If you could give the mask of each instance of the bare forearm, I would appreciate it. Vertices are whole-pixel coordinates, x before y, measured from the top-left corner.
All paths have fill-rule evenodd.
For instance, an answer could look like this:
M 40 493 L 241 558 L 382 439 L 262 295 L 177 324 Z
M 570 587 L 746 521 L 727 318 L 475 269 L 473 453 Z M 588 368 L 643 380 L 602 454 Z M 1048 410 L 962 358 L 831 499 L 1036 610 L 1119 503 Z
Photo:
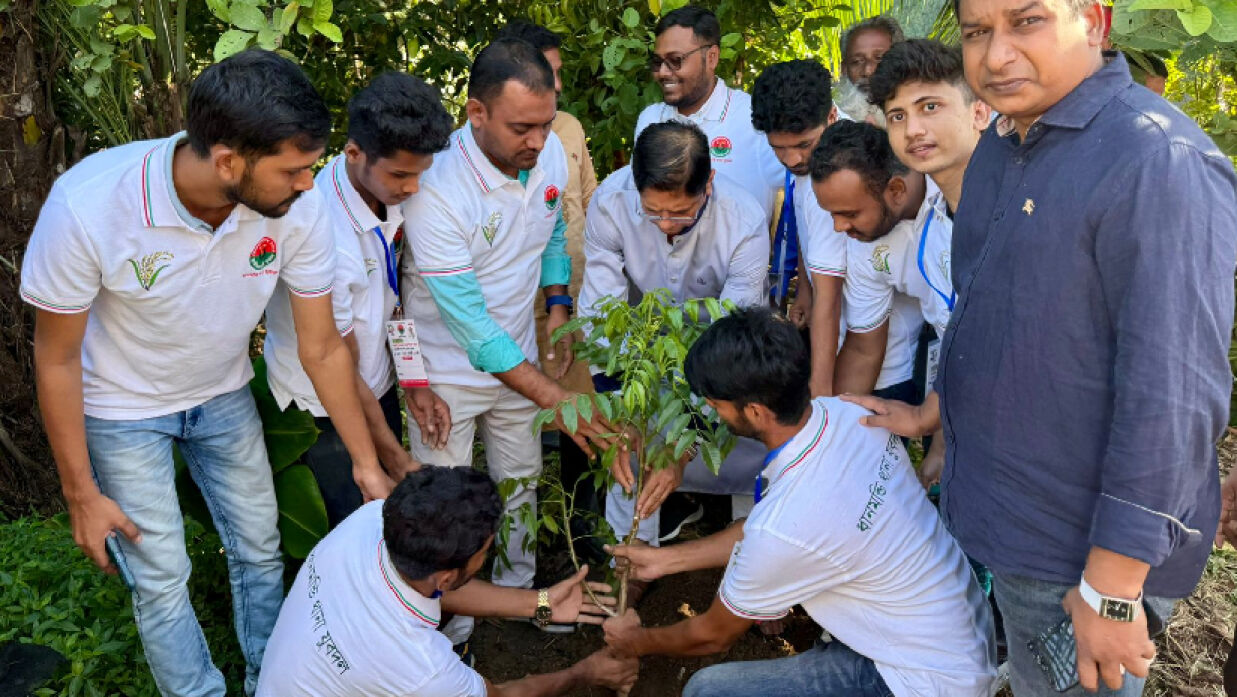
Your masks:
M 868 350 L 859 344 L 872 343 L 865 335 L 848 332 L 845 342 L 839 352 L 834 372 L 834 388 L 838 394 L 870 394 L 874 389 L 879 376 L 884 357 L 883 344 L 880 351 Z
M 1084 575 L 1089 585 L 1102 594 L 1122 598 L 1133 599 L 1141 593 L 1150 566 L 1145 562 L 1098 547 L 1092 547 L 1087 560 Z
M 540 407 L 544 409 L 552 408 L 571 395 L 547 376 L 528 362 L 524 361 L 511 370 L 492 374 L 504 384 L 532 401 Z
M 314 387 L 316 393 L 350 455 L 355 467 L 378 466 L 375 449 L 366 414 L 358 394 L 356 371 L 351 354 L 341 339 L 321 354 L 304 350 L 303 342 L 300 357 L 304 368 Z
M 707 614 L 702 614 L 669 626 L 650 628 L 642 628 L 633 639 L 633 647 L 637 656 L 654 655 L 677 657 L 702 656 L 725 652 L 730 646 L 732 641 L 718 635 L 708 627 Z
M 588 686 L 592 683 L 582 665 L 578 663 L 569 668 L 552 673 L 537 675 L 531 675 L 521 679 L 497 685 L 492 685 L 487 697 L 553 697 L 578 687 Z
M 532 617 L 535 613 L 537 602 L 537 591 L 528 589 L 512 588 L 496 586 L 481 580 L 473 579 L 458 589 L 444 593 L 442 597 L 442 610 L 449 613 L 477 617 Z
M 63 363 L 47 364 L 37 358 L 38 350 L 36 345 L 36 386 L 41 414 L 66 500 L 70 503 L 99 494 L 99 490 L 91 475 L 89 456 L 86 445 L 82 388 L 82 371 L 80 358 Z
M 809 328 L 811 343 L 811 374 L 812 396 L 829 396 L 836 394 L 833 378 L 839 340 L 841 279 L 834 277 L 815 273 L 812 277 L 812 291 L 813 295 L 812 314 Z
M 736 521 L 722 531 L 703 538 L 675 545 L 671 548 L 661 548 L 661 553 L 665 554 L 670 561 L 668 565 L 668 573 L 678 573 L 703 569 L 721 568 L 727 564 L 735 544 L 743 539 L 743 521 Z

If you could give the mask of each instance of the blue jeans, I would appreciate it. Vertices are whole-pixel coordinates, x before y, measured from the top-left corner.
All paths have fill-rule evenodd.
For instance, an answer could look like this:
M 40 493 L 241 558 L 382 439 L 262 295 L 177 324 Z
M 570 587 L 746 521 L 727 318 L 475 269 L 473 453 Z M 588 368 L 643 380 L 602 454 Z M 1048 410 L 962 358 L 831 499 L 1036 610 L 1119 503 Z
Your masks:
M 248 386 L 182 412 L 139 420 L 105 420 L 86 416 L 86 439 L 93 470 L 103 494 L 114 500 L 142 533 L 142 542 L 136 545 L 120 534 L 121 563 L 132 573 L 136 584 L 132 594 L 135 619 L 154 680 L 162 695 L 180 697 L 222 697 L 225 693 L 224 675 L 213 665 L 205 638 L 190 603 L 187 584 L 191 567 L 185 544 L 183 519 L 176 492 L 172 445 L 177 444 L 207 504 L 227 555 L 236 631 L 247 665 L 245 693 L 253 694 L 265 646 L 274 625 L 284 594 L 274 489 L 259 416 Z
M 893 694 L 882 679 L 872 661 L 835 640 L 794 656 L 769 660 L 722 663 L 705 668 L 695 673 L 684 688 L 683 697 L 750 697 L 755 694 L 764 697 L 889 697 Z
M 1053 627 L 1067 617 L 1060 602 L 1073 586 L 1042 581 L 1020 576 L 993 574 L 993 587 L 995 598 L 1003 616 L 1007 644 L 1011 687 L 1015 697 L 1078 697 L 1096 695 L 1123 697 L 1134 697 L 1142 694 L 1145 680 L 1125 673 L 1121 689 L 1115 691 L 1108 689 L 1100 679 L 1098 693 L 1087 693 L 1078 684 L 1063 693 L 1054 690 L 1048 678 L 1036 661 L 1028 646 L 1039 634 Z M 1166 623 L 1171 614 L 1175 600 L 1148 596 L 1145 603 Z

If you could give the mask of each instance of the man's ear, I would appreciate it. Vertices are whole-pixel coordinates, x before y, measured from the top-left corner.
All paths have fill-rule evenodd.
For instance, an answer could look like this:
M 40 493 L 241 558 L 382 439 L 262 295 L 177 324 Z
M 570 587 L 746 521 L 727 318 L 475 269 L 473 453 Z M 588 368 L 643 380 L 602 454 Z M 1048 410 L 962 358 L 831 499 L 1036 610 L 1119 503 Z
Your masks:
M 466 101 L 465 110 L 467 119 L 474 128 L 481 128 L 484 124 L 485 120 L 488 115 L 488 111 L 484 103 L 477 99 L 471 98 Z
M 826 120 L 826 128 L 836 123 L 838 119 L 838 109 L 835 103 L 831 108 Z
M 349 139 L 344 148 L 344 153 L 349 164 L 364 163 L 364 153 L 354 140 Z
M 1085 22 L 1088 40 L 1088 44 L 1092 46 L 1102 46 L 1104 42 L 1105 18 L 1103 9 L 1099 1 L 1095 0 L 1088 8 L 1083 11 L 1081 19 Z
M 884 193 L 885 201 L 888 206 L 895 209 L 900 208 L 906 200 L 908 193 L 908 187 L 906 179 L 906 175 L 894 175 L 889 181 L 886 186 Z
M 711 196 L 713 192 L 713 187 L 714 177 L 716 173 L 716 170 L 710 170 L 709 177 L 707 181 L 705 190 L 706 196 Z
M 720 59 L 720 50 L 718 45 L 712 45 L 705 51 L 707 65 L 710 71 L 715 73 Z
M 442 592 L 448 591 L 457 586 L 462 570 L 456 569 L 452 570 L 441 571 L 435 574 L 434 586 L 437 591 Z
M 209 157 L 216 175 L 223 184 L 231 186 L 239 183 L 242 179 L 248 164 L 243 156 L 235 150 L 223 144 L 216 144 L 210 148 Z
M 992 108 L 988 105 L 983 100 L 976 98 L 972 106 L 972 114 L 974 121 L 973 125 L 977 131 L 982 132 L 986 130 L 991 120 L 992 112 Z

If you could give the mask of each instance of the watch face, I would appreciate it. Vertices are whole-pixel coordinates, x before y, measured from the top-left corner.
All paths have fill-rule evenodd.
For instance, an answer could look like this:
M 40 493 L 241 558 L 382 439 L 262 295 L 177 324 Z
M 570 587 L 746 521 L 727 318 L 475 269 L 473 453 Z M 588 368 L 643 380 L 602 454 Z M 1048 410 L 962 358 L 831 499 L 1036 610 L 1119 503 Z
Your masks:
M 1134 604 L 1127 601 L 1121 601 L 1104 598 L 1101 602 L 1100 615 L 1105 618 L 1110 620 L 1122 622 L 1132 622 L 1134 619 Z

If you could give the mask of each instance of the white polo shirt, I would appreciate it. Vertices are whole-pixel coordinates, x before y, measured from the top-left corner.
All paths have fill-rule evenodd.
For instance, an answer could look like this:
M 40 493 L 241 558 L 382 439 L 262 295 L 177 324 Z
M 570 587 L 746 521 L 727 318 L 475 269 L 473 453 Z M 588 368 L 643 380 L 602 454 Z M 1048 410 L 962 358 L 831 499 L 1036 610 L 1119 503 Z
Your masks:
M 267 218 L 239 204 L 215 231 L 187 214 L 172 186 L 171 163 L 176 144 L 185 137 L 183 133 L 166 139 L 136 142 L 103 151 L 81 161 L 57 180 L 39 216 L 23 261 L 21 292 L 23 299 L 42 310 L 59 313 L 89 312 L 82 350 L 84 411 L 87 416 L 115 420 L 143 419 L 178 412 L 245 386 L 253 374 L 248 352 L 251 333 L 260 320 L 278 279 L 299 296 L 314 297 L 330 293 L 334 275 L 334 254 L 318 191 L 310 191 L 297 200 L 283 218 Z
M 392 262 L 398 278 L 399 260 L 403 245 L 403 220 L 401 206 L 386 207 L 386 221 L 379 220 L 347 177 L 345 155 L 339 154 L 318 173 L 314 181 L 325 203 L 325 214 L 334 237 L 336 269 L 332 300 L 336 324 L 342 336 L 353 333 L 359 349 L 358 372 L 377 398 L 383 396 L 395 383 L 392 360 L 386 342 L 385 322 L 392 317 L 396 299 L 387 276 L 388 258 Z M 264 346 L 269 386 L 280 408 L 286 408 L 290 402 L 318 417 L 328 416 L 299 360 L 294 323 L 286 285 L 278 284 L 267 310 L 267 334 Z
M 847 275 L 844 290 L 847 321 L 853 331 L 869 331 L 877 327 L 892 310 L 898 293 L 916 299 L 923 318 L 935 327 L 939 338 L 943 336 L 951 310 L 953 291 L 950 275 L 950 248 L 952 236 L 952 223 L 946 213 L 946 204 L 940 190 L 930 178 L 926 178 L 927 192 L 915 219 L 899 221 L 889 233 L 875 242 L 865 243 L 848 240 L 849 247 L 856 256 L 866 255 L 869 263 L 857 262 Z
M 435 697 L 485 697 L 485 681 L 454 654 L 449 638 L 436 629 L 441 617 L 440 600 L 424 597 L 411 588 L 393 568 L 383 540 L 382 501 L 372 501 L 355 511 L 315 547 L 298 573 L 267 643 L 256 693 L 260 697 L 354 697 L 360 695 Z
M 449 149 L 437 155 L 433 166 L 421 177 L 420 192 L 403 205 L 411 263 L 405 263 L 405 309 L 415 322 L 430 383 L 483 387 L 499 386 L 501 382 L 491 374 L 474 369 L 464 348 L 453 338 L 424 279 L 475 273 L 489 317 L 514 340 L 530 363 L 537 365 L 538 354 L 532 309 L 540 288 L 541 258 L 553 233 L 567 183 L 566 155 L 558 138 L 551 132 L 525 186 L 499 171 L 478 147 L 468 123 L 451 136 Z
M 831 214 L 820 206 L 815 196 L 810 175 L 796 176 L 793 197 L 795 215 L 800 247 L 805 267 L 809 274 L 818 274 L 839 277 L 846 277 L 846 237 L 836 232 Z
M 824 397 L 812 401 L 812 414 L 805 427 L 778 450 L 763 473 L 770 481 L 744 525 L 744 539 L 735 546 L 719 590 L 719 599 L 736 616 L 762 621 L 784 617 L 793 605 L 801 605 L 817 623 L 856 652 L 870 658 L 895 696 L 986 697 L 995 673 L 995 646 L 990 609 L 965 557 L 921 489 L 900 440 L 884 429 L 861 426 L 857 420 L 870 412 L 836 398 Z
M 698 222 L 691 230 L 667 243 L 665 235 L 642 215 L 642 206 L 629 165 L 609 175 L 594 193 L 586 218 L 584 249 L 587 263 L 577 305 L 579 314 L 588 314 L 595 303 L 607 294 L 629 300 L 629 284 L 638 292 L 659 288 L 669 288 L 676 302 L 707 297 L 730 300 L 740 307 L 760 305 L 764 302 L 770 250 L 769 235 L 754 199 L 728 178 L 719 174 L 713 178 L 712 192 Z
M 764 133 L 755 130 L 752 124 L 751 96 L 741 90 L 729 87 L 719 77 L 709 98 L 698 111 L 690 115 L 679 114 L 678 109 L 662 102 L 648 106 L 639 115 L 635 133 L 637 138 L 648 125 L 672 120 L 693 123 L 702 129 L 708 140 L 714 170 L 728 176 L 756 199 L 763 211 L 764 224 L 767 229 L 772 217 L 777 191 L 783 184 L 784 169 L 771 148 Z

